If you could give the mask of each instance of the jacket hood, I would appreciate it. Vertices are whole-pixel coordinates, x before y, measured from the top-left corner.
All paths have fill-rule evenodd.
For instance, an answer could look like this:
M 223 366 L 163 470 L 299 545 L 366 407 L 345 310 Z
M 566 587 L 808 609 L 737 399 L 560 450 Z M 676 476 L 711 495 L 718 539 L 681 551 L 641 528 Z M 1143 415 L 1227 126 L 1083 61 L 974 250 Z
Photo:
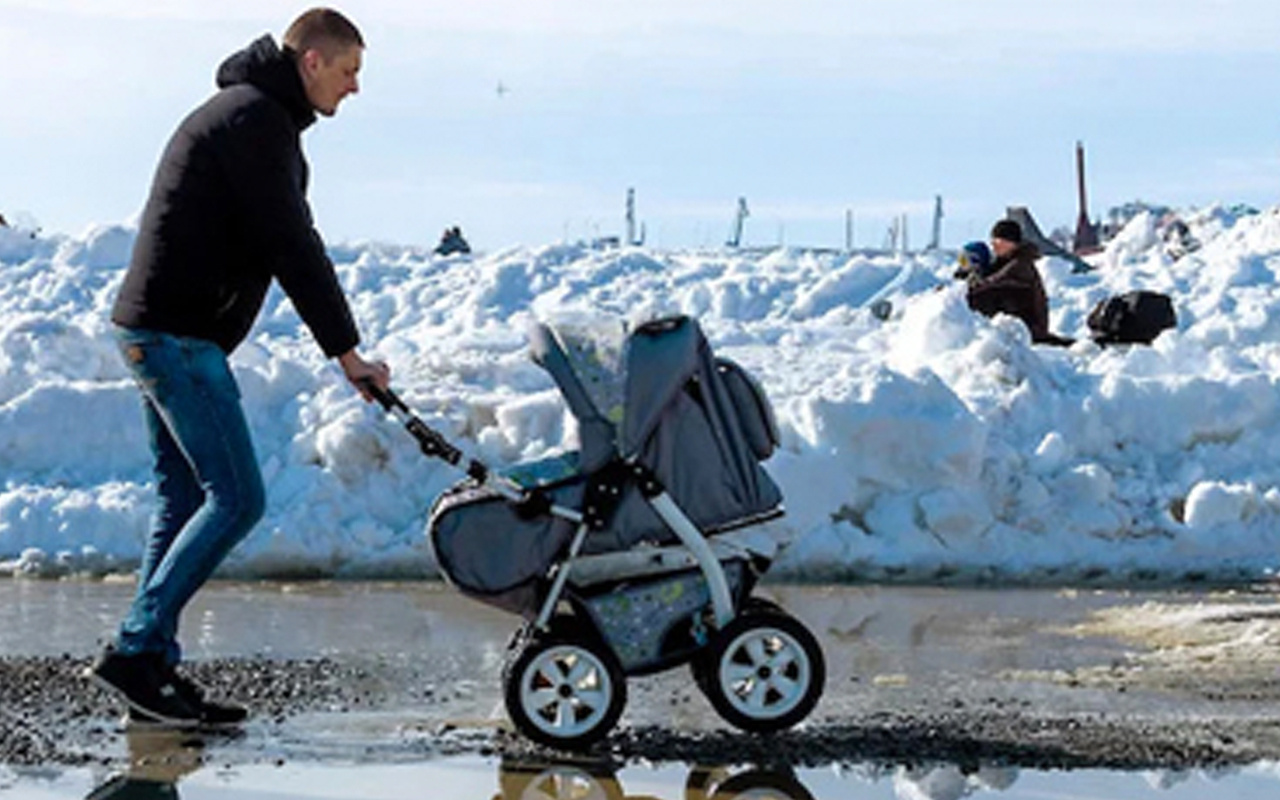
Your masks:
M 307 97 L 291 51 L 287 48 L 280 49 L 269 33 L 259 38 L 243 49 L 229 56 L 219 67 L 216 74 L 216 85 L 220 89 L 246 83 L 254 86 L 283 105 L 300 129 L 306 128 L 315 121 L 316 115 Z

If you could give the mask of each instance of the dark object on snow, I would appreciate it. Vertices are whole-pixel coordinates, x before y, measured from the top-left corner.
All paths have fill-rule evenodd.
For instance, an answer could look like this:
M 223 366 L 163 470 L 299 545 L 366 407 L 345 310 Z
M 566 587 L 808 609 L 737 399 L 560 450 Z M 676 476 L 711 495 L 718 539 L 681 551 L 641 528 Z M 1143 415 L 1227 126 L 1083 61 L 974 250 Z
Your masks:
M 1175 217 L 1171 217 L 1160 224 L 1163 229 L 1161 236 L 1164 244 L 1164 253 L 1175 260 L 1199 249 L 1201 244 L 1192 233 L 1188 225 L 1183 221 Z
M 470 246 L 463 236 L 460 227 L 455 226 L 444 231 L 440 242 L 433 252 L 438 255 L 449 255 L 457 253 L 467 254 L 471 252 Z
M 0 214 L 0 228 L 9 227 L 8 223 L 3 214 Z
M 1171 298 L 1167 295 L 1145 290 L 1136 290 L 1104 299 L 1095 306 L 1087 320 L 1094 341 L 1100 344 L 1130 343 L 1151 344 L 1164 329 L 1176 328 L 1177 320 Z

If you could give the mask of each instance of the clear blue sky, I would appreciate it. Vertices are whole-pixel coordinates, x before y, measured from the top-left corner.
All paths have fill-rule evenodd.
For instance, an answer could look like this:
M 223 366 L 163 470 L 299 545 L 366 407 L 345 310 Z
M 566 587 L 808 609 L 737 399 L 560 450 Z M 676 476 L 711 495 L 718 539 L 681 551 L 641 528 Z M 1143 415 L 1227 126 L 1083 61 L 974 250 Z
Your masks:
M 1007 204 L 1029 204 L 1046 229 L 1075 221 L 1074 141 L 1087 143 L 1092 212 L 1136 198 L 1184 207 L 1218 201 L 1273 206 L 1280 197 L 1280 7 L 1274 0 L 714 0 L 448 0 L 365 0 L 337 5 L 360 25 L 368 42 L 362 92 L 305 134 L 317 222 L 328 241 L 377 239 L 433 245 L 445 225 L 459 224 L 480 249 L 622 233 L 625 190 L 634 185 L 652 245 L 722 244 L 739 194 L 750 201 L 747 244 L 841 245 L 846 208 L 855 212 L 858 245 L 879 245 L 894 214 L 908 213 L 913 243 L 924 243 L 935 193 L 946 198 L 945 243 L 981 237 Z M 222 58 L 264 32 L 278 36 L 304 5 L 273 0 L 0 0 L 0 47 L 7 69 L 0 86 L 0 212 L 28 212 L 48 230 L 79 233 L 91 223 L 129 221 L 141 209 L 157 156 L 178 120 L 212 91 L 212 74 Z

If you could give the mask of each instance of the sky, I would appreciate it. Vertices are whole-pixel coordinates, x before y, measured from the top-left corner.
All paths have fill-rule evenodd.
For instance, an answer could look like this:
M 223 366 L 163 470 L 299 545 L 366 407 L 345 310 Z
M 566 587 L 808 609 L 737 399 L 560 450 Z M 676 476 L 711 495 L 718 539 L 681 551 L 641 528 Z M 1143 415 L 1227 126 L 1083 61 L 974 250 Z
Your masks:
M 360 26 L 368 43 L 361 92 L 305 134 L 317 224 L 327 240 L 435 244 L 443 227 L 457 224 L 479 250 L 623 234 L 626 190 L 636 188 L 638 216 L 656 247 L 718 246 L 728 237 L 738 197 L 747 197 L 746 245 L 843 246 L 846 211 L 853 212 L 855 246 L 881 246 L 892 219 L 906 213 L 912 245 L 927 241 L 935 194 L 944 197 L 943 243 L 954 246 L 983 235 L 1008 204 L 1029 204 L 1046 230 L 1075 221 L 1074 144 L 1085 141 L 1091 212 L 1136 199 L 1183 207 L 1219 202 L 1270 206 L 1280 192 L 1280 95 L 1270 78 L 1280 72 L 1280 5 L 1262 0 L 1074 0 L 1067 2 L 900 0 L 699 1 L 535 0 L 368 0 L 339 6 Z M 269 0 L 138 2 L 131 0 L 0 0 L 0 48 L 9 72 L 0 89 L 0 213 L 74 235 L 94 223 L 129 222 L 140 212 L 160 150 L 180 119 L 210 94 L 217 63 L 264 32 L 278 36 L 303 6 Z

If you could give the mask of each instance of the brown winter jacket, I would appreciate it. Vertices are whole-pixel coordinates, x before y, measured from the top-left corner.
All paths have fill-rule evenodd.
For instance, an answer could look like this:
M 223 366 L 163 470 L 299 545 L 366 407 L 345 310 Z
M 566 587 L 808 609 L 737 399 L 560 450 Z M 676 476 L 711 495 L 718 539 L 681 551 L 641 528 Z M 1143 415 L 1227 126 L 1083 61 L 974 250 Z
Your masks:
M 1018 317 L 1025 323 L 1035 342 L 1061 343 L 1060 338 L 1049 332 L 1047 295 L 1036 265 L 1040 252 L 1032 242 L 1022 242 L 1008 258 L 996 258 L 993 273 L 987 277 L 973 281 L 970 285 L 967 298 L 970 308 L 987 316 L 1004 313 Z

